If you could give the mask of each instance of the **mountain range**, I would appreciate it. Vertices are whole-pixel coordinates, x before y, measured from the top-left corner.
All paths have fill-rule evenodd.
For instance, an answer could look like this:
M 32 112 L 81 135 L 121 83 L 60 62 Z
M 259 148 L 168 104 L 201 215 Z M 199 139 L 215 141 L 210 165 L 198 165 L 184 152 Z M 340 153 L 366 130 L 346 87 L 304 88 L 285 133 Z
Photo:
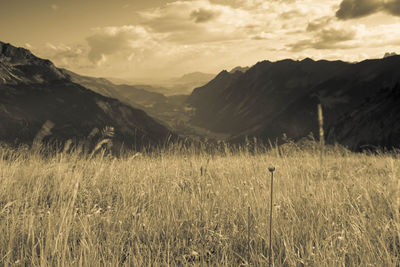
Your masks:
M 260 62 L 244 72 L 232 72 L 223 71 L 207 84 L 194 90 L 187 102 L 195 109 L 195 114 L 192 119 L 193 124 L 215 132 L 231 134 L 231 140 L 240 140 L 247 136 L 253 136 L 273 140 L 281 137 L 284 132 L 290 138 L 299 139 L 311 133 L 317 134 L 318 130 L 317 113 L 317 106 L 319 102 L 323 105 L 325 129 L 329 134 L 329 140 L 345 144 L 354 149 L 358 149 L 363 145 L 367 144 L 391 147 L 400 145 L 396 138 L 400 133 L 398 129 L 400 122 L 395 115 L 385 119 L 386 123 L 380 124 L 379 120 L 387 113 L 392 114 L 396 112 L 398 100 L 388 97 L 395 94 L 399 90 L 400 76 L 400 56 L 393 55 L 382 59 L 368 60 L 357 63 L 350 63 L 339 61 L 313 60 L 308 58 L 300 61 L 286 60 L 274 62 L 266 61 Z M 372 125 L 381 126 L 380 133 L 384 132 L 387 134 L 377 134 Z M 384 94 L 377 97 L 378 92 L 388 90 L 393 93 Z M 379 99 L 379 103 L 370 102 L 374 98 Z M 365 118 L 363 126 L 358 118 Z M 371 131 L 365 135 L 360 131 Z M 369 113 L 380 114 L 372 116 Z
M 121 94 L 104 79 L 98 79 L 95 85 L 102 84 L 97 93 L 85 87 L 91 87 L 92 80 L 55 67 L 51 61 L 39 58 L 34 55 L 28 50 L 0 42 L 0 140 L 10 143 L 31 143 L 43 125 L 50 121 L 52 126 L 50 139 L 61 140 L 79 140 L 84 139 L 90 135 L 100 135 L 103 129 L 112 129 L 115 144 L 124 144 L 129 147 L 138 147 L 150 144 L 159 144 L 165 141 L 171 134 L 167 128 L 158 123 L 144 112 L 118 100 L 117 95 Z
M 302 60 L 261 61 L 251 67 L 237 67 L 228 72 L 224 70 L 212 79 L 212 75 L 200 73 L 189 74 L 179 79 L 184 84 L 197 80 L 197 84 L 203 81 L 204 85 L 196 88 L 190 95 L 165 95 L 155 91 L 154 87 L 112 83 L 107 79 L 84 76 L 55 66 L 51 61 L 36 57 L 28 50 L 0 42 L 0 140 L 9 143 L 32 143 L 38 132 L 46 126 L 51 134 L 47 138 L 53 140 L 85 140 L 89 136 L 98 138 L 112 128 L 113 143 L 137 148 L 144 145 L 161 144 L 168 138 L 177 136 L 170 131 L 174 129 L 187 136 L 200 135 L 225 138 L 233 142 L 241 142 L 247 137 L 257 137 L 263 140 L 279 141 L 283 135 L 297 140 L 310 134 L 318 134 L 317 105 L 321 104 L 323 108 L 325 129 L 327 141 L 331 143 L 337 142 L 355 150 L 376 146 L 389 148 L 400 147 L 400 56 L 389 52 L 382 58 L 353 63 L 323 60 L 315 61 L 309 58 Z
M 153 87 L 151 86 L 143 86 L 123 84 L 115 84 L 109 81 L 108 79 L 84 76 L 62 68 L 61 72 L 67 76 L 70 80 L 104 96 L 114 98 L 133 107 L 144 111 L 159 123 L 172 130 L 179 121 L 186 120 L 185 101 L 188 95 L 174 95 L 168 96 L 152 91 Z

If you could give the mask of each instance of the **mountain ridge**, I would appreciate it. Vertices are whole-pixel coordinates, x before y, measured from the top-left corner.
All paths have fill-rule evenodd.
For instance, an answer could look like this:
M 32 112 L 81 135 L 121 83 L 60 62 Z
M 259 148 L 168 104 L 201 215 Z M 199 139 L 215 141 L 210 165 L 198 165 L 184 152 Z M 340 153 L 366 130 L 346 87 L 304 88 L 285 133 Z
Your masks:
M 272 62 L 267 60 L 259 62 L 238 77 L 227 78 L 223 84 L 212 86 L 221 82 L 221 75 L 227 76 L 225 72 L 221 72 L 214 80 L 202 87 L 195 89 L 188 101 L 196 111 L 191 123 L 215 132 L 230 133 L 232 140 L 243 140 L 245 136 L 252 136 L 273 140 L 278 139 L 285 133 L 289 138 L 299 139 L 311 133 L 318 134 L 318 126 L 316 112 L 316 108 L 319 102 L 323 104 L 326 130 L 334 127 L 340 116 L 355 109 L 364 102 L 366 98 L 373 96 L 380 89 L 386 87 L 393 87 L 400 79 L 400 56 L 392 56 L 381 59 L 373 59 L 355 63 L 321 60 L 315 61 L 309 58 L 299 61 L 288 59 Z M 349 145 L 344 138 L 339 141 Z M 391 128 L 386 131 L 392 132 Z
M 0 69 L 0 126 L 0 140 L 10 143 L 31 143 L 36 134 L 47 120 L 54 124 L 52 139 L 60 141 L 64 141 L 68 139 L 81 140 L 86 139 L 95 128 L 99 130 L 111 126 L 115 131 L 113 142 L 117 145 L 138 149 L 144 146 L 162 144 L 166 139 L 174 134 L 148 116 L 144 111 L 136 109 L 115 99 L 94 92 L 79 84 L 73 82 L 63 70 L 56 68 L 51 61 L 41 59 L 33 55 L 29 50 L 12 46 L 1 42 Z

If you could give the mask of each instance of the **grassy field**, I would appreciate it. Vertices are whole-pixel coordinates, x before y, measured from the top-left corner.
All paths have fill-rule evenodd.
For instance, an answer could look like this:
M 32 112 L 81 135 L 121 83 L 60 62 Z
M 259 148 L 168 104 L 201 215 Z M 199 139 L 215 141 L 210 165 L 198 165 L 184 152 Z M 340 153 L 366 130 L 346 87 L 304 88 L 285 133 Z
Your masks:
M 397 154 L 355 154 L 341 150 L 329 150 L 321 165 L 319 152 L 310 150 L 295 150 L 288 153 L 279 153 L 275 150 L 265 153 L 238 152 L 209 154 L 173 149 L 146 154 L 133 154 L 118 158 L 100 154 L 90 158 L 80 156 L 76 153 L 60 153 L 45 158 L 29 150 L 0 148 L 0 266 L 244 266 L 268 266 L 270 175 L 267 167 L 275 166 L 273 221 L 273 266 L 399 266 L 400 256 L 399 184 L 400 160 Z

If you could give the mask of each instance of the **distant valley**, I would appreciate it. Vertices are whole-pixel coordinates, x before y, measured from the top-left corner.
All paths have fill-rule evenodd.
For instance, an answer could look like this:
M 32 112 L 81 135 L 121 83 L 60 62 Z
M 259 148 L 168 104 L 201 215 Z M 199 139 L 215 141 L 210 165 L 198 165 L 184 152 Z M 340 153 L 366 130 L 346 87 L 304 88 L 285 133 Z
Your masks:
M 381 59 L 368 60 L 357 63 L 306 59 L 298 61 L 288 59 L 275 62 L 262 61 L 251 67 L 237 67 L 229 71 L 225 70 L 216 75 L 198 72 L 171 79 L 164 84 L 136 85 L 128 84 L 121 80 L 89 77 L 55 67 L 52 62 L 35 57 L 30 51 L 0 42 L 0 137 L 2 141 L 30 143 L 45 121 L 52 121 L 55 125 L 52 130 L 53 138 L 64 140 L 74 138 L 79 140 L 89 136 L 93 129 L 102 129 L 111 125 L 115 131 L 115 138 L 121 144 L 137 145 L 162 143 L 169 136 L 177 136 L 229 141 L 234 143 L 241 142 L 248 137 L 256 137 L 262 141 L 280 141 L 283 135 L 298 140 L 310 134 L 317 136 L 318 127 L 316 109 L 320 102 L 323 107 L 326 138 L 329 143 L 338 142 L 356 151 L 369 146 L 392 148 L 400 146 L 400 96 L 400 56 L 389 52 Z
M 106 78 L 109 81 L 117 85 L 122 85 L 122 84 L 134 86 L 137 88 L 143 89 L 147 91 L 163 94 L 166 96 L 177 95 L 187 95 L 191 94 L 194 88 L 199 87 L 207 83 L 213 79 L 217 75 L 213 74 L 200 72 L 191 72 L 193 73 L 188 73 L 181 76 L 167 79 L 147 79 L 128 81 L 128 79 Z

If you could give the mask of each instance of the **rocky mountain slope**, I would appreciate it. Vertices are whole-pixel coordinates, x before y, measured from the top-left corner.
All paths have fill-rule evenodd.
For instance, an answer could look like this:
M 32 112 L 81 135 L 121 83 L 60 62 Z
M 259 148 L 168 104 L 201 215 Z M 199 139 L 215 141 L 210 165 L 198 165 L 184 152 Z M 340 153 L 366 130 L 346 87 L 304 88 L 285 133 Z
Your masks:
M 334 73 L 345 67 L 348 63 L 321 61 L 315 62 L 310 59 L 300 61 L 286 60 L 275 62 L 264 61 L 258 63 L 244 73 L 238 72 L 231 74 L 224 72 L 220 73 L 214 80 L 204 87 L 195 90 L 191 96 L 190 100 L 196 110 L 196 114 L 193 122 L 202 126 L 216 132 L 223 132 L 235 135 L 247 132 L 253 132 L 261 129 L 265 123 L 272 120 L 275 116 L 283 111 L 290 106 L 292 102 L 311 91 L 316 85 L 329 78 Z M 209 113 L 203 112 L 205 106 Z M 201 96 L 205 93 L 205 97 Z
M 394 87 L 382 88 L 376 94 L 371 97 L 366 99 L 362 104 L 341 116 L 328 131 L 328 140 L 332 142 L 339 142 L 355 150 L 374 149 L 377 147 L 386 148 L 399 147 L 400 143 L 400 84 L 396 84 Z
M 222 124 L 220 129 L 213 126 L 214 123 L 219 123 L 219 120 L 213 120 L 217 107 L 220 107 L 220 100 L 219 96 L 223 94 L 226 89 L 232 84 L 236 82 L 243 73 L 239 72 L 230 73 L 225 70 L 220 73 L 211 81 L 205 85 L 194 90 L 187 100 L 189 104 L 195 107 L 196 111 L 192 120 L 195 125 L 206 128 L 211 128 L 215 131 L 224 131 L 224 127 Z
M 148 116 L 145 112 L 134 108 L 115 99 L 98 94 L 75 82 L 68 73 L 55 67 L 50 61 L 38 58 L 28 50 L 0 42 L 0 140 L 12 143 L 30 143 L 46 121 L 51 121 L 54 126 L 51 130 L 52 134 L 49 138 L 60 140 L 71 139 L 75 140 L 86 139 L 95 128 L 100 136 L 102 128 L 113 129 L 114 133 L 113 142 L 131 147 L 138 147 L 144 145 L 162 143 L 171 134 L 168 130 Z M 114 91 L 108 91 L 105 95 L 114 96 Z
M 369 98 L 373 96 L 382 88 L 393 88 L 400 80 L 400 56 L 391 56 L 383 59 L 369 60 L 357 63 L 349 63 L 338 61 L 315 61 L 308 59 L 300 61 L 286 60 L 275 62 L 264 61 L 258 63 L 241 75 L 234 77 L 223 72 L 207 85 L 195 90 L 189 98 L 189 102 L 196 110 L 192 123 L 216 132 L 228 133 L 237 140 L 244 136 L 257 136 L 266 139 L 276 140 L 285 132 L 289 138 L 301 138 L 312 132 L 316 134 L 318 126 L 316 112 L 318 103 L 322 103 L 324 111 L 325 126 L 327 130 L 334 126 L 342 115 L 348 112 L 353 112 Z M 342 143 L 349 144 L 345 139 L 338 138 Z

